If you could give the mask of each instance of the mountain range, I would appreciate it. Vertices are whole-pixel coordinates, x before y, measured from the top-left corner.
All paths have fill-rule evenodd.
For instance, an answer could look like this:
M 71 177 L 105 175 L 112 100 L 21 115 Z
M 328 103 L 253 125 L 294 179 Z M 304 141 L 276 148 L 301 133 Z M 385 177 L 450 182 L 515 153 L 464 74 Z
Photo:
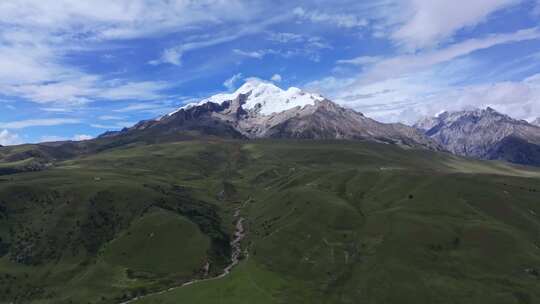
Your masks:
M 526 165 L 540 165 L 540 127 L 527 121 L 514 119 L 507 115 L 502 114 L 493 109 L 489 108 L 468 111 L 444 112 L 434 117 L 424 119 L 415 124 L 416 128 L 423 131 L 425 135 L 430 137 L 450 152 L 457 155 L 490 160 L 501 160 Z
M 320 95 L 306 92 L 294 87 L 283 90 L 271 83 L 254 79 L 248 81 L 234 92 L 218 94 L 194 103 L 183 106 L 170 113 L 154 119 L 142 121 L 131 127 L 118 131 L 107 132 L 92 140 L 77 142 L 56 142 L 16 147 L 5 147 L 0 150 L 0 157 L 21 164 L 18 168 L 0 168 L 0 172 L 12 172 L 41 170 L 52 162 L 80 155 L 85 155 L 136 142 L 144 142 L 149 144 L 207 137 L 248 140 L 267 139 L 311 140 L 352 140 L 394 144 L 407 149 L 423 149 L 437 151 L 445 151 L 461 156 L 487 160 L 500 160 L 525 165 L 540 166 L 540 126 L 536 125 L 539 120 L 530 123 L 524 120 L 514 119 L 491 108 L 441 113 L 434 117 L 424 118 L 412 126 L 399 123 L 381 123 L 354 110 L 346 108 Z
M 442 113 L 434 117 L 422 119 L 412 127 L 398 123 L 385 124 L 371 119 L 356 111 L 343 107 L 320 95 L 305 92 L 297 88 L 281 89 L 271 83 L 258 80 L 250 80 L 234 92 L 218 94 L 196 103 L 191 103 L 157 119 L 144 121 L 118 132 L 108 132 L 101 136 L 111 138 L 135 138 L 141 135 L 158 137 L 171 136 L 179 132 L 196 131 L 204 134 L 229 138 L 258 139 L 264 138 L 283 139 L 319 139 L 360 140 L 396 144 L 403 147 L 428 149 L 438 151 L 447 151 L 457 155 L 489 160 L 500 160 L 527 165 L 540 165 L 540 127 L 527 121 L 514 119 L 498 112 L 492 108 Z
M 159 134 L 193 130 L 202 131 L 206 134 L 235 138 L 258 139 L 262 138 L 363 140 L 390 143 L 411 147 L 422 147 L 435 150 L 442 150 L 440 145 L 414 128 L 401 124 L 385 124 L 366 117 L 361 113 L 343 107 L 319 95 L 305 92 L 297 88 L 281 89 L 273 84 L 258 80 L 250 80 L 233 93 L 215 95 L 200 102 L 187 105 L 169 114 L 154 120 L 143 121 L 130 128 L 114 133 L 107 133 L 102 136 L 129 136 L 142 132 Z
M 34 144 L 0 147 L 0 303 L 79 304 L 155 304 L 200 303 L 204 304 L 353 303 L 423 304 L 540 303 L 540 224 L 538 199 L 540 168 L 470 158 L 490 158 L 532 163 L 538 128 L 489 109 L 439 114 L 412 127 L 401 124 L 383 124 L 322 97 L 294 88 L 283 90 L 266 82 L 250 81 L 234 92 L 216 95 L 158 118 L 142 122 L 118 132 L 108 132 L 92 140 Z M 498 157 L 489 153 L 500 146 Z

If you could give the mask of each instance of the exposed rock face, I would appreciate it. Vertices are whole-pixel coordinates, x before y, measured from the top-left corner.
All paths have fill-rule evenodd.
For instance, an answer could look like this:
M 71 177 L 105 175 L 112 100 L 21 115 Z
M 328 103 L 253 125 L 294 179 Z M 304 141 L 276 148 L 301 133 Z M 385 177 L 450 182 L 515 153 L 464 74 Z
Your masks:
M 455 154 L 485 159 L 492 159 L 505 160 L 517 163 L 539 165 L 538 156 L 534 155 L 540 142 L 540 127 L 531 124 L 523 120 L 517 120 L 498 112 L 490 108 L 482 110 L 451 112 L 445 112 L 435 117 L 424 119 L 414 126 L 423 131 L 427 135 L 439 143 L 446 149 Z
M 171 132 L 195 130 L 202 131 L 207 134 L 237 138 L 282 138 L 305 139 L 334 139 L 367 140 L 440 150 L 441 146 L 414 128 L 401 124 L 383 124 L 369 118 L 353 110 L 344 108 L 319 95 L 306 93 L 296 88 L 291 88 L 285 91 L 269 83 L 258 81 L 250 81 L 232 94 L 218 94 L 195 104 L 190 104 L 156 120 L 144 121 L 139 123 L 133 127 L 114 134 L 109 133 L 105 136 L 113 136 L 147 130 L 165 132 Z

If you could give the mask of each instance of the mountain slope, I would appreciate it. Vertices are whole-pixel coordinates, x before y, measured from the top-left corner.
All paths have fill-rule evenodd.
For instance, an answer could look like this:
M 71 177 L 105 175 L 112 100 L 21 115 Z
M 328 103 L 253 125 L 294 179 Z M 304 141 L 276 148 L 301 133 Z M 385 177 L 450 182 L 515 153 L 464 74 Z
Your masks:
M 537 151 L 540 144 L 540 127 L 531 124 L 523 120 L 517 120 L 498 112 L 490 108 L 482 110 L 451 112 L 445 112 L 435 117 L 425 119 L 417 123 L 415 127 L 421 130 L 449 151 L 458 155 L 495 160 L 503 160 L 528 165 L 539 165 Z
M 472 160 L 427 150 L 403 149 L 395 145 L 350 141 L 299 141 L 273 140 L 255 141 L 214 139 L 123 146 L 57 163 L 48 170 L 15 174 L 0 180 L 0 303 L 67 303 L 118 304 L 137 296 L 155 294 L 132 303 L 236 303 L 389 303 L 440 304 L 507 303 L 537 303 L 540 299 L 538 232 L 540 227 L 538 198 L 540 171 L 501 163 Z M 194 284 L 166 292 L 162 291 L 192 280 L 218 276 L 228 263 L 231 253 L 229 241 L 234 231 L 234 215 L 237 209 L 245 220 L 246 236 L 242 244 L 242 261 L 227 277 Z
M 106 134 L 106 136 L 120 136 L 144 131 L 157 134 L 197 130 L 208 134 L 233 138 L 283 138 L 306 139 L 333 139 L 366 140 L 398 144 L 413 147 L 423 147 L 438 150 L 440 146 L 413 128 L 400 124 L 383 124 L 366 117 L 360 113 L 342 107 L 319 95 L 307 93 L 295 88 L 283 90 L 270 83 L 256 80 L 250 80 L 235 92 L 230 94 L 219 94 L 203 100 L 201 102 L 187 105 L 156 120 L 145 121 L 115 134 Z
M 115 132 L 107 132 L 95 139 L 79 142 L 58 142 L 0 148 L 0 174 L 11 174 L 19 172 L 43 170 L 56 162 L 84 155 L 88 155 L 120 147 L 141 144 L 153 144 L 197 139 L 259 139 L 263 138 L 290 139 L 362 140 L 395 144 L 405 147 L 423 148 L 434 150 L 443 150 L 440 145 L 416 129 L 402 124 L 383 124 L 369 118 L 353 110 L 344 108 L 321 96 L 304 92 L 297 88 L 281 89 L 272 84 L 257 80 L 250 80 L 233 93 L 227 94 L 217 94 L 198 103 L 190 104 L 157 119 L 142 121 L 131 127 Z

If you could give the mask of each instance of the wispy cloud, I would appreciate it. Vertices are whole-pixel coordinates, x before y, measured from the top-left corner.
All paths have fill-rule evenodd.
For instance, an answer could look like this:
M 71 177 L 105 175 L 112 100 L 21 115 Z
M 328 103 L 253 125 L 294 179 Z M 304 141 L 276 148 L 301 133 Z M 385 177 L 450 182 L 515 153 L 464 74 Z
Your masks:
M 295 45 L 288 45 L 284 48 L 272 48 L 253 50 L 252 51 L 237 49 L 233 49 L 233 53 L 242 56 L 257 59 L 262 59 L 269 55 L 278 56 L 284 58 L 289 58 L 298 56 L 307 58 L 313 61 L 318 62 L 320 58 L 320 52 L 323 50 L 332 48 L 325 40 L 317 36 L 309 37 L 302 36 L 300 41 L 302 42 Z
M 261 59 L 265 56 L 270 53 L 275 53 L 275 51 L 271 50 L 263 50 L 249 51 L 245 51 L 238 49 L 234 49 L 233 51 L 235 54 L 243 56 L 257 59 Z
M 232 77 L 226 80 L 225 81 L 223 84 L 227 89 L 231 91 L 232 90 L 235 88 L 237 82 L 243 79 L 243 77 L 242 73 L 239 73 L 232 76 Z
M 539 98 L 537 81 L 507 81 L 484 84 L 467 85 L 463 80 L 467 77 L 466 71 L 471 65 L 470 54 L 500 45 L 540 39 L 540 30 L 535 27 L 502 34 L 494 34 L 479 38 L 468 39 L 439 49 L 421 51 L 414 54 L 405 54 L 388 57 L 360 57 L 347 60 L 340 60 L 336 64 L 364 65 L 363 70 L 354 74 L 340 77 L 334 76 L 311 82 L 306 85 L 310 89 L 323 93 L 345 105 L 364 112 L 368 115 L 383 121 L 398 121 L 412 123 L 421 116 L 432 115 L 443 110 L 458 110 L 470 105 L 481 107 L 490 106 L 520 118 L 530 118 L 526 112 L 538 113 L 540 109 L 535 104 Z
M 295 33 L 283 32 L 268 32 L 268 40 L 279 43 L 295 43 L 302 42 L 306 40 L 306 37 L 303 35 Z
M 211 37 L 205 36 L 198 40 L 186 42 L 164 50 L 160 58 L 152 60 L 148 63 L 152 65 L 169 64 L 180 66 L 182 63 L 182 59 L 185 53 L 192 51 L 222 44 L 236 40 L 243 37 L 264 32 L 268 26 L 281 22 L 290 18 L 292 14 L 283 14 L 276 17 L 272 17 L 257 23 L 253 23 L 248 25 L 244 24 L 237 25 L 234 30 L 229 30 L 216 34 Z
M 93 128 L 107 130 L 117 130 L 132 126 L 136 124 L 136 122 L 124 121 L 120 121 L 116 122 L 108 124 L 91 124 L 90 126 Z
M 325 12 L 321 12 L 316 10 L 312 11 L 309 11 L 301 7 L 294 8 L 294 14 L 298 17 L 302 19 L 312 21 L 310 22 L 326 23 L 340 27 L 347 28 L 353 28 L 364 27 L 368 25 L 368 19 L 360 17 L 354 14 L 348 14 L 344 13 L 338 14 L 330 14 Z
M 66 107 L 83 105 L 96 100 L 127 100 L 131 99 L 146 100 L 160 99 L 166 96 L 160 92 L 170 88 L 170 84 L 158 81 L 128 82 L 119 79 L 105 80 L 98 76 L 82 75 L 80 77 L 52 82 L 33 84 L 23 84 L 15 86 L 6 87 L 4 93 L 18 96 L 37 103 L 61 105 L 65 107 L 57 107 L 58 110 L 66 111 Z
M 53 126 L 71 124 L 76 124 L 82 122 L 78 119 L 64 118 L 53 118 L 49 119 L 35 119 L 25 120 L 6 122 L 0 122 L 0 128 L 7 129 L 22 129 L 30 127 L 38 127 Z
M 256 12 L 258 7 L 245 1 L 234 0 L 226 1 L 205 0 L 193 1 L 172 0 L 168 1 L 124 0 L 115 1 L 97 0 L 90 2 L 63 0 L 48 2 L 37 0 L 15 0 L 0 3 L 0 20 L 8 20 L 14 25 L 21 28 L 46 29 L 51 32 L 62 33 L 66 36 L 71 36 L 75 32 L 85 33 L 85 37 L 96 39 L 126 39 L 137 38 L 155 34 L 173 32 L 202 24 L 214 24 L 234 20 L 245 20 L 253 17 L 244 13 L 248 11 Z
M 489 15 L 503 8 L 519 3 L 522 0 L 470 0 L 465 3 L 456 4 L 456 2 L 450 1 L 416 0 L 404 1 L 404 14 L 397 17 L 406 20 L 391 36 L 394 40 L 408 48 L 413 50 L 420 49 L 438 44 L 445 39 L 450 37 L 456 32 L 461 29 L 474 26 L 485 21 Z M 396 16 L 391 16 L 391 18 L 396 18 Z
M 184 1 L 180 0 L 153 2 L 142 0 L 129 0 L 112 1 L 97 0 L 89 3 L 66 0 L 47 2 L 36 0 L 16 0 L 0 3 L 0 19 L 2 23 L 0 30 L 0 90 L 4 95 L 21 97 L 39 103 L 54 103 L 68 105 L 75 107 L 100 99 L 109 99 L 114 100 L 135 98 L 150 99 L 164 98 L 159 92 L 165 86 L 158 81 L 111 81 L 110 76 L 90 73 L 74 65 L 67 64 L 65 58 L 75 50 L 84 50 L 90 45 L 136 38 L 152 37 L 169 33 L 185 31 L 201 25 L 218 24 L 231 21 L 244 22 L 254 17 L 244 12 L 257 12 L 260 7 L 247 1 L 236 0 L 226 1 L 203 0 L 199 1 Z M 163 61 L 180 65 L 183 48 L 173 48 L 164 52 Z M 187 50 L 203 46 L 204 42 L 185 45 Z
M 152 114 L 157 115 L 169 112 L 176 108 L 172 103 L 166 102 L 135 102 L 127 105 L 119 109 L 113 110 L 113 112 L 118 113 L 125 113 L 127 114 L 135 112 L 142 113 L 148 113 Z
M 50 142 L 69 141 L 83 141 L 93 139 L 94 137 L 90 135 L 82 134 L 77 134 L 72 137 L 68 137 L 53 135 L 49 135 L 41 136 L 39 142 Z
M 121 120 L 126 119 L 122 116 L 112 115 L 102 115 L 97 118 L 100 120 L 108 121 L 115 120 Z
M 171 111 L 184 101 L 177 96 L 198 96 L 225 88 L 233 89 L 241 78 L 237 73 L 271 76 L 274 83 L 284 79 L 296 86 L 304 84 L 344 104 L 369 113 L 381 119 L 405 121 L 441 108 L 444 102 L 459 100 L 452 105 L 462 105 L 466 102 L 482 105 L 489 103 L 503 108 L 503 100 L 524 100 L 527 107 L 535 111 L 536 86 L 523 78 L 539 72 L 540 66 L 532 56 L 539 34 L 533 9 L 538 0 L 472 0 L 461 3 L 446 0 L 288 1 L 237 0 L 165 1 L 126 0 L 71 1 L 14 0 L 0 2 L 0 93 L 11 102 L 2 105 L 4 125 L 19 128 L 32 125 L 51 116 L 77 119 L 96 128 L 116 129 L 141 119 Z M 18 132 L 19 138 L 35 140 L 44 132 L 39 127 Z M 509 111 L 523 117 L 516 103 L 506 101 Z M 86 134 L 86 130 L 73 126 L 73 134 Z M 518 45 L 523 49 L 506 52 Z M 16 111 L 8 110 L 5 106 L 16 107 Z M 0 130 L 7 129 L 0 123 Z
M 383 60 L 383 57 L 377 56 L 362 56 L 351 59 L 346 59 L 338 60 L 337 63 L 340 64 L 362 65 L 372 64 Z
M 394 77 L 432 67 L 438 64 L 450 61 L 459 57 L 467 55 L 477 51 L 490 48 L 494 46 L 509 43 L 530 40 L 540 39 L 540 28 L 530 28 L 511 33 L 489 35 L 484 38 L 469 39 L 449 46 L 445 48 L 432 51 L 421 52 L 411 55 L 405 55 L 397 56 L 378 61 L 363 77 L 371 81 Z

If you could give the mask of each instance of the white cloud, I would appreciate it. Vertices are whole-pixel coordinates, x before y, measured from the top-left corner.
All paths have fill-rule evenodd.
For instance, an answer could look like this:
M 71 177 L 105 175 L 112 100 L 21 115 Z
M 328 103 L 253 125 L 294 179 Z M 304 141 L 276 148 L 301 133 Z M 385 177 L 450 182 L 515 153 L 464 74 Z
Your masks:
M 315 36 L 316 37 L 302 37 L 302 43 L 294 47 L 289 47 L 282 49 L 276 49 L 272 48 L 266 49 L 261 49 L 253 51 L 246 51 L 239 49 L 234 49 L 233 51 L 235 54 L 251 58 L 261 59 L 268 55 L 278 56 L 284 58 L 290 58 L 296 56 L 300 56 L 308 59 L 312 61 L 316 62 L 320 61 L 320 51 L 324 49 L 329 49 L 333 48 L 323 39 Z
M 370 80 L 381 80 L 406 74 L 433 67 L 435 65 L 449 61 L 469 54 L 479 50 L 490 48 L 497 45 L 528 40 L 533 40 L 540 39 L 540 28 L 529 28 L 512 33 L 491 35 L 485 38 L 471 39 L 460 42 L 438 50 L 421 52 L 413 55 L 403 55 L 389 58 L 379 61 L 375 64 L 371 68 L 364 77 Z
M 275 74 L 271 77 L 271 81 L 278 83 L 282 81 L 282 76 L 279 74 Z
M 97 118 L 100 120 L 108 121 L 115 120 L 122 120 L 125 118 L 121 116 L 111 115 L 102 115 Z
M 209 0 L 187 1 L 182 0 L 160 1 L 134 0 L 119 0 L 115 1 L 97 0 L 89 2 L 73 0 L 42 1 L 38 0 L 15 0 L 0 2 L 0 20 L 7 20 L 15 26 L 22 28 L 44 29 L 50 32 L 63 33 L 68 36 L 74 32 L 86 33 L 85 35 L 95 39 L 126 39 L 142 37 L 158 33 L 162 34 L 176 31 L 202 24 L 216 24 L 226 21 L 248 20 L 253 17 L 247 11 L 258 12 L 257 6 L 248 2 L 236 0 L 223 1 L 219 0 Z
M 128 105 L 119 109 L 113 110 L 113 112 L 120 113 L 140 112 L 153 114 L 157 115 L 169 112 L 177 108 L 166 102 L 135 102 Z
M 356 109 L 370 117 L 386 122 L 402 122 L 410 124 L 425 116 L 433 116 L 442 111 L 455 111 L 473 108 L 484 108 L 489 106 L 518 119 L 532 120 L 540 115 L 540 74 L 528 78 L 522 81 L 506 82 L 472 85 L 456 85 L 444 82 L 444 78 L 449 75 L 439 75 L 431 71 L 427 71 L 360 85 L 355 78 L 340 78 L 330 77 L 307 85 L 308 90 L 322 92 L 335 101 L 345 106 Z
M 7 130 L 3 130 L 1 131 L 0 132 L 0 145 L 6 146 L 9 145 L 14 145 L 22 143 L 18 135 Z
M 70 138 L 70 137 L 61 136 L 53 135 L 49 135 L 41 136 L 39 140 L 39 142 L 43 143 L 44 142 L 49 142 L 70 141 L 83 141 L 93 139 L 94 137 L 90 135 L 81 134 L 77 134 Z
M 78 119 L 64 118 L 54 118 L 50 119 L 36 119 L 24 120 L 8 122 L 0 122 L 0 128 L 7 129 L 22 129 L 30 127 L 55 126 L 59 125 L 72 124 L 76 124 L 82 122 Z
M 239 73 L 232 76 L 232 77 L 226 80 L 223 84 L 227 89 L 231 91 L 235 89 L 236 85 L 237 82 L 243 79 L 243 77 L 242 73 Z
M 117 130 L 132 126 L 136 124 L 136 122 L 124 121 L 120 121 L 110 124 L 91 124 L 90 126 L 97 129 L 112 130 Z
M 188 52 L 222 44 L 236 40 L 243 37 L 263 32 L 270 25 L 281 22 L 289 18 L 289 14 L 282 14 L 282 15 L 266 19 L 257 23 L 249 24 L 250 25 L 243 24 L 232 30 L 228 30 L 211 36 L 203 35 L 197 39 L 192 38 L 194 41 L 185 42 L 173 47 L 164 50 L 159 58 L 151 61 L 148 63 L 153 65 L 166 64 L 181 66 L 183 57 L 187 51 Z
M 269 54 L 270 51 L 266 50 L 246 51 L 244 51 L 239 49 L 235 49 L 232 51 L 236 54 L 247 57 L 258 59 L 262 59 L 265 55 Z
M 407 10 L 409 11 L 409 17 L 403 21 L 405 22 L 390 36 L 395 40 L 409 49 L 414 50 L 436 45 L 445 39 L 452 37 L 454 33 L 461 29 L 474 26 L 485 21 L 488 16 L 501 9 L 520 2 L 520 0 L 469 0 L 463 3 L 454 1 L 442 0 L 437 1 L 431 0 L 408 0 Z
M 338 60 L 337 63 L 340 64 L 363 65 L 366 65 L 375 63 L 383 60 L 383 58 L 378 56 L 362 56 L 351 59 Z
M 40 143 L 48 142 L 52 142 L 67 141 L 68 139 L 67 137 L 52 135 L 43 135 L 45 136 L 41 136 L 39 140 Z
M 430 105 L 429 110 L 429 114 L 433 114 L 437 109 L 442 110 L 443 105 L 447 110 L 459 110 L 468 107 L 477 107 L 481 108 L 490 107 L 519 119 L 532 120 L 540 114 L 540 83 L 540 73 L 522 81 L 514 82 L 501 82 L 490 84 L 486 84 L 466 86 L 456 89 L 447 91 L 437 96 L 431 97 L 428 101 Z
M 177 47 L 166 49 L 163 52 L 160 59 L 153 60 L 149 61 L 149 64 L 153 65 L 166 64 L 170 64 L 174 65 L 179 66 L 182 64 L 182 57 L 184 53 L 184 50 L 182 46 L 177 46 Z
M 73 140 L 78 141 L 83 141 L 93 139 L 94 137 L 90 135 L 82 134 L 78 134 L 73 137 Z
M 466 56 L 478 50 L 483 50 L 498 45 L 536 39 L 540 39 L 540 31 L 537 27 L 511 33 L 491 35 L 483 38 L 466 40 L 437 50 L 419 52 L 413 55 L 399 55 L 387 58 L 374 59 L 361 57 L 337 64 L 370 63 L 364 71 L 357 74 L 340 77 L 332 76 L 307 84 L 307 88 L 321 93 L 342 104 L 360 111 L 376 119 L 389 122 L 400 122 L 412 123 L 420 117 L 433 115 L 443 110 L 460 110 L 466 107 L 482 107 L 491 106 L 496 109 L 522 119 L 531 119 L 540 114 L 540 80 L 533 77 L 521 82 L 497 82 L 488 84 L 464 85 L 468 69 L 475 64 L 474 58 Z
M 302 35 L 294 33 L 282 32 L 269 32 L 268 35 L 268 40 L 279 43 L 296 43 L 305 41 L 305 37 Z
M 122 81 L 112 85 L 107 76 L 88 73 L 80 68 L 66 63 L 65 58 L 76 51 L 91 49 L 108 42 L 134 38 L 153 37 L 170 33 L 180 33 L 204 25 L 219 25 L 225 22 L 244 23 L 255 17 L 260 8 L 257 3 L 240 0 L 221 1 L 217 0 L 186 1 L 182 0 L 160 1 L 134 0 L 122 0 L 114 1 L 98 0 L 90 2 L 67 0 L 49 1 L 31 0 L 0 1 L 0 19 L 2 23 L 0 30 L 0 90 L 4 95 L 21 97 L 40 103 L 53 103 L 79 106 L 97 99 L 109 98 L 113 99 L 132 98 L 138 93 L 143 99 L 164 98 L 157 91 L 163 88 L 160 83 Z M 192 48 L 201 47 L 207 41 L 196 43 L 164 51 L 162 61 L 169 63 L 180 65 L 183 52 Z M 128 93 L 133 88 L 133 94 Z
M 81 75 L 77 78 L 69 78 L 65 80 L 50 83 L 24 84 L 13 86 L 6 86 L 3 90 L 5 94 L 20 96 L 37 103 L 46 104 L 51 103 L 66 106 L 76 106 L 85 104 L 95 100 L 127 100 L 131 99 L 146 100 L 160 99 L 165 97 L 161 92 L 171 86 L 164 82 L 154 81 L 132 82 L 127 82 L 119 79 L 105 80 L 97 76 L 85 75 Z M 59 107 L 63 111 L 69 110 L 64 107 Z
M 358 16 L 354 14 L 331 14 L 323 12 L 317 11 L 308 11 L 301 7 L 296 7 L 293 12 L 296 16 L 302 19 L 317 23 L 325 23 L 334 25 L 339 27 L 348 28 L 357 28 L 364 27 L 368 25 L 368 20 L 364 18 Z
M 153 100 L 165 97 L 160 92 L 167 89 L 171 86 L 169 83 L 158 81 L 127 82 L 126 82 L 120 80 L 106 81 L 93 95 L 99 98 L 110 100 L 127 100 L 131 99 L 142 100 Z

